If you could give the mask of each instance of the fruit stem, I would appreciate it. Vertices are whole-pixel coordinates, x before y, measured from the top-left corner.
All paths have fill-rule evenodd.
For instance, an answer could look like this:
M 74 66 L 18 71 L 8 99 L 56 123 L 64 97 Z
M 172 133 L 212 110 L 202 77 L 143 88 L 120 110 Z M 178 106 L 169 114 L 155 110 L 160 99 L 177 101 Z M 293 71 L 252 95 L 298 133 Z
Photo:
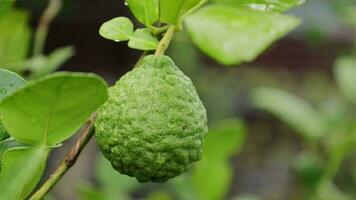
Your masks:
M 49 0 L 48 6 L 46 8 L 40 18 L 38 26 L 35 34 L 34 41 L 33 56 L 41 55 L 43 53 L 44 45 L 46 39 L 48 34 L 48 30 L 51 22 L 58 14 L 62 6 L 62 0 Z
M 139 58 L 133 68 L 136 68 L 140 66 L 141 65 L 144 58 L 147 54 L 147 51 L 144 51 Z
M 164 55 L 164 54 L 168 47 L 171 41 L 172 40 L 176 30 L 176 27 L 172 25 L 168 28 L 168 29 L 159 43 L 159 44 L 156 50 L 155 55 Z
M 67 153 L 65 157 L 57 168 L 47 180 L 30 198 L 30 200 L 40 200 L 44 198 L 44 197 L 54 186 L 63 176 L 75 163 L 81 152 L 92 137 L 94 133 L 93 126 L 94 123 L 96 118 L 96 114 L 93 114 L 87 121 L 82 129 L 79 131 L 80 135 L 75 144 Z

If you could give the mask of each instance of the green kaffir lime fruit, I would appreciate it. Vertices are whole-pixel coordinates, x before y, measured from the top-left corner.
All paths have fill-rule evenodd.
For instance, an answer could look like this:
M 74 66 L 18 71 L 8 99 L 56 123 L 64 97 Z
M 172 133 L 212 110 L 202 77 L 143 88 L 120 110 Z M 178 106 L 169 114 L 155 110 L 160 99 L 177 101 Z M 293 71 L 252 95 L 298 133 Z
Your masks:
M 191 163 L 201 159 L 203 142 L 208 129 L 206 111 L 190 79 L 180 71 L 168 56 L 155 56 L 151 55 L 145 57 L 140 67 L 136 68 L 121 78 L 109 91 L 109 100 L 100 108 L 95 126 L 97 142 L 106 158 L 111 161 L 112 166 L 120 173 L 135 177 L 141 182 L 151 181 L 156 182 L 163 182 L 186 171 Z

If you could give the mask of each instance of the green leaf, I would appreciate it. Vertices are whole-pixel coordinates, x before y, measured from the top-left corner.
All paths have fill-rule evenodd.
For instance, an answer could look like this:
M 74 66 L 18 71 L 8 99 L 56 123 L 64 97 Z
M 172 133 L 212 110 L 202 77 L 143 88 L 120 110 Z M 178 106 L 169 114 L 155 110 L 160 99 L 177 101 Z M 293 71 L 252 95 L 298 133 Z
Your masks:
M 0 141 L 2 141 L 7 138 L 10 136 L 8 135 L 7 132 L 1 123 L 0 124 Z
M 26 84 L 26 81 L 21 77 L 15 73 L 7 70 L 1 69 L 0 70 L 0 102 L 6 97 L 10 95 L 20 88 Z M 0 141 L 1 141 L 9 137 L 8 133 L 0 122 Z
M 202 1 L 200 0 L 161 0 L 160 3 L 160 21 L 162 22 L 169 23 L 175 25 L 179 25 L 182 16 L 188 12 L 190 10 L 196 6 Z
M 256 10 L 269 11 L 283 12 L 289 9 L 302 4 L 306 1 L 304 0 L 213 0 L 213 2 L 220 3 L 230 6 L 243 7 L 245 7 Z
M 4 153 L 2 160 L 2 169 L 0 175 L 1 199 L 12 200 L 25 199 L 27 195 L 31 192 L 36 185 L 40 179 L 43 173 L 48 155 L 49 149 L 42 146 L 37 147 L 21 147 L 9 150 Z
M 302 183 L 302 185 L 308 191 L 304 191 L 308 194 L 313 192 L 319 184 L 323 174 L 323 166 L 322 162 L 319 157 L 318 157 L 314 154 L 310 153 L 306 152 L 308 153 L 302 153 L 295 158 L 293 162 L 293 167 L 297 173 L 296 174 Z
M 36 57 L 26 62 L 25 62 L 27 67 L 31 72 L 29 79 L 35 79 L 43 76 L 55 71 L 69 59 L 74 55 L 74 48 L 70 46 L 66 47 L 62 47 L 55 50 L 49 55 L 47 57 L 43 56 Z
M 22 147 L 26 147 L 26 145 L 16 142 L 14 139 L 6 139 L 8 140 L 4 140 L 0 142 L 0 173 L 1 171 L 1 163 L 3 155 L 6 151 L 13 148 Z
M 241 121 L 237 119 L 230 119 L 214 123 L 210 127 L 210 129 L 205 141 L 204 148 L 204 155 L 201 161 L 198 162 L 192 173 L 192 178 L 194 185 L 194 187 L 199 197 L 198 199 L 224 199 L 231 183 L 233 170 L 229 162 L 229 158 L 233 155 L 239 152 L 245 139 L 245 128 Z
M 99 34 L 103 37 L 107 39 L 112 40 L 116 42 L 125 41 L 129 40 L 132 35 L 133 35 L 134 27 L 132 22 L 128 18 L 124 17 L 117 17 L 106 22 L 100 27 Z
M 83 185 L 79 185 L 79 186 L 77 189 L 77 190 L 79 194 L 79 199 L 82 200 L 111 200 L 112 198 L 105 193 L 105 192 L 94 187 L 90 185 L 84 184 Z
M 12 95 L 4 99 L 0 105 L 1 117 L 4 126 L 11 136 L 20 142 L 28 144 L 38 145 L 42 144 L 50 146 L 60 143 L 75 133 L 90 115 L 93 112 L 107 99 L 107 87 L 104 81 L 96 75 L 81 73 L 64 73 L 56 73 L 32 82 Z
M 139 186 L 139 185 L 138 181 L 134 178 L 124 175 L 119 174 L 118 172 L 114 170 L 110 163 L 105 157 L 101 155 L 98 160 L 96 168 L 96 175 L 99 182 L 105 190 L 111 193 L 121 193 L 125 194 L 131 192 Z
M 30 33 L 30 28 L 28 24 L 28 14 L 21 10 L 12 10 L 0 17 L 0 66 L 4 68 L 10 69 L 16 71 L 22 71 L 23 69 L 14 68 L 11 64 L 23 61 L 27 57 L 29 46 L 31 34 Z
M 152 35 L 150 30 L 148 29 L 137 29 L 133 35 L 130 39 L 128 45 L 130 48 L 142 50 L 155 50 L 157 47 L 159 42 L 157 38 Z
M 301 134 L 307 139 L 312 139 L 312 140 L 320 138 L 327 133 L 326 130 L 326 124 L 323 123 L 321 114 L 316 110 L 310 104 L 304 100 L 285 91 L 279 89 L 273 88 L 260 88 L 255 90 L 252 96 L 254 105 L 258 108 L 273 114 L 279 118 L 297 131 Z
M 342 57 L 337 60 L 335 66 L 335 73 L 336 79 L 342 94 L 346 99 L 356 104 L 356 86 L 355 82 L 356 78 L 356 59 L 351 57 Z
M 0 0 L 0 16 L 10 9 L 11 8 L 14 1 L 15 0 Z
M 344 12 L 343 17 L 344 17 L 344 21 L 348 24 L 354 27 L 356 27 L 356 5 L 352 5 L 354 6 L 347 7 Z
M 166 192 L 160 191 L 156 191 L 151 193 L 147 196 L 149 197 L 146 197 L 146 200 L 170 200 L 174 199 Z
M 17 74 L 13 72 L 4 69 L 0 69 L 0 102 L 6 97 L 10 95 L 26 84 L 26 81 L 21 77 Z
M 211 57 L 222 63 L 227 65 L 238 64 L 242 62 L 248 62 L 253 60 L 275 41 L 282 37 L 299 25 L 299 20 L 293 17 L 279 14 L 232 7 L 220 5 L 214 5 L 203 8 L 194 14 L 189 16 L 186 20 L 187 29 L 191 36 L 194 43 L 204 52 Z
M 126 2 L 134 15 L 139 21 L 147 26 L 151 25 L 159 20 L 159 0 L 126 0 Z

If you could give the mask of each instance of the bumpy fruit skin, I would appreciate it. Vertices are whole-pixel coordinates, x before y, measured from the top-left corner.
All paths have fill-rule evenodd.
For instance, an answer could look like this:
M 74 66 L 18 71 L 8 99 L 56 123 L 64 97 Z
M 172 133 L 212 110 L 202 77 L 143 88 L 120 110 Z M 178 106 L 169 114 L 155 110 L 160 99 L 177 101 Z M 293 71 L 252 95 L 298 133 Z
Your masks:
M 190 79 L 180 71 L 168 56 L 155 56 L 151 55 L 144 58 L 142 65 L 123 76 L 109 91 L 109 98 L 99 111 L 95 126 L 96 130 L 96 138 L 102 152 L 116 170 L 123 174 L 135 177 L 141 182 L 163 182 L 186 171 L 192 162 L 200 160 L 202 156 L 202 146 L 208 130 L 206 111 Z

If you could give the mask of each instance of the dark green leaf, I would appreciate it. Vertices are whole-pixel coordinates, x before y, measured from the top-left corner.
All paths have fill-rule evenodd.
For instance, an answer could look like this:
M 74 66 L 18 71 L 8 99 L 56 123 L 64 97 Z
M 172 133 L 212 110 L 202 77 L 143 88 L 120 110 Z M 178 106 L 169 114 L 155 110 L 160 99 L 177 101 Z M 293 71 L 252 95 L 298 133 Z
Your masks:
M 134 27 L 132 23 L 129 18 L 123 17 L 117 17 L 106 22 L 100 27 L 99 34 L 103 37 L 107 39 L 112 40 L 116 42 L 125 41 L 129 40 L 132 35 L 133 35 Z
M 241 8 L 237 8 L 221 5 L 214 5 L 203 8 L 186 19 L 186 25 L 194 43 L 209 56 L 226 65 L 238 64 L 242 62 L 248 62 L 253 60 L 275 41 L 284 36 L 300 24 L 299 20 L 293 17 L 279 14 Z
M 3 124 L 10 135 L 20 142 L 28 144 L 39 145 L 46 145 L 51 146 L 59 143 L 66 139 L 75 133 L 90 115 L 93 112 L 106 100 L 107 96 L 106 85 L 104 81 L 96 75 L 81 73 L 64 73 L 56 73 L 36 81 L 31 82 L 25 87 L 21 89 L 12 95 L 4 99 L 0 105 L 1 117 Z
M 142 50 L 155 50 L 157 47 L 159 42 L 157 38 L 152 35 L 150 30 L 148 29 L 137 29 L 133 35 L 130 39 L 128 45 L 130 48 Z
M 2 169 L 0 175 L 1 199 L 12 200 L 25 199 L 28 194 L 33 190 L 37 183 L 40 179 L 44 170 L 49 151 L 46 147 L 38 146 L 40 147 L 25 147 L 13 148 L 5 152 L 2 158 Z
M 0 122 L 0 141 L 1 141 L 9 137 L 9 136 L 6 131 L 2 124 Z
M 221 3 L 226 5 L 240 7 L 245 7 L 256 10 L 268 11 L 272 11 L 283 12 L 289 9 L 302 4 L 306 1 L 304 0 L 255 0 L 212 0 L 217 3 Z
M 134 15 L 139 21 L 147 26 L 149 26 L 159 20 L 159 0 L 126 0 L 126 2 Z
M 326 134 L 326 124 L 322 121 L 322 117 L 320 113 L 312 107 L 309 103 L 304 100 L 285 91 L 279 89 L 273 88 L 261 88 L 254 91 L 253 95 L 253 99 L 254 105 L 258 108 L 271 113 L 278 117 L 283 121 L 289 125 L 301 134 L 307 139 L 317 139 L 321 137 Z

